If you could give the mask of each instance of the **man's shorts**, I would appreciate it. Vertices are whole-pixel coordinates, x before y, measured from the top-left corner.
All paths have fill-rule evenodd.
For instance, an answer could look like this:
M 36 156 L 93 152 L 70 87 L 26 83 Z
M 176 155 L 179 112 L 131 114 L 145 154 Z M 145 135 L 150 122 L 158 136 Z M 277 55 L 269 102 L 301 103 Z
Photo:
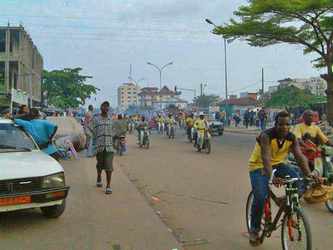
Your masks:
M 96 156 L 97 162 L 96 168 L 101 171 L 101 170 L 110 171 L 112 172 L 113 170 L 113 161 L 114 153 L 112 152 L 108 152 L 105 150 L 102 152 L 98 152 Z

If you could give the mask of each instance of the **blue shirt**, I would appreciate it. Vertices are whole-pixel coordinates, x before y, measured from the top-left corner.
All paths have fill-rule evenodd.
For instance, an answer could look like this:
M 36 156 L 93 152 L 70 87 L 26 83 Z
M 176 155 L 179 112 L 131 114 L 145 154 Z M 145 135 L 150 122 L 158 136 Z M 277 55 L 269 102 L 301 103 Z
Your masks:
M 57 152 L 57 150 L 55 146 L 49 143 L 50 141 L 50 137 L 56 132 L 57 126 L 45 120 L 36 119 L 29 121 L 24 120 L 20 119 L 14 119 L 15 123 L 23 128 L 26 132 L 30 134 L 38 145 L 48 145 L 47 147 L 42 149 L 42 151 L 49 155 L 53 154 L 53 153 Z

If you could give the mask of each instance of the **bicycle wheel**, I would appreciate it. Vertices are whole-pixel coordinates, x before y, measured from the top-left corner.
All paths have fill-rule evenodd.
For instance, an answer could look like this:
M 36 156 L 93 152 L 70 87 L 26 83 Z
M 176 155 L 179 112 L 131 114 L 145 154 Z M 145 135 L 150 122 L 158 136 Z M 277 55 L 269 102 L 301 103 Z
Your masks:
M 289 213 L 284 216 L 282 224 L 281 233 L 282 249 L 285 250 L 297 249 L 312 250 L 312 236 L 309 223 L 307 217 L 302 209 L 298 209 L 293 213 Z
M 206 153 L 209 154 L 211 153 L 211 145 L 210 140 L 207 139 L 205 143 L 206 143 L 205 148 L 206 146 Z
M 251 191 L 248 196 L 246 206 L 246 222 L 248 233 L 250 233 L 251 225 L 251 208 L 253 203 L 254 197 L 253 191 Z M 260 234 L 259 237 L 262 238 L 263 238 L 262 236 L 265 223 L 264 219 L 262 219 L 261 226 Z

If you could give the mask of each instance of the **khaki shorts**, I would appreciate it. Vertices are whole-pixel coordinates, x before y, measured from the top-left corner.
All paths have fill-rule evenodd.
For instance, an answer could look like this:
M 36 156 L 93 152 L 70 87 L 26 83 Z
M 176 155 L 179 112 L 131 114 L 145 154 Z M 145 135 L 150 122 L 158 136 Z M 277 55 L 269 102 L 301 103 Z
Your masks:
M 113 170 L 113 161 L 114 153 L 112 152 L 108 152 L 104 150 L 103 152 L 98 152 L 96 156 L 97 162 L 96 168 L 101 171 L 101 170 L 110 171 L 112 172 Z

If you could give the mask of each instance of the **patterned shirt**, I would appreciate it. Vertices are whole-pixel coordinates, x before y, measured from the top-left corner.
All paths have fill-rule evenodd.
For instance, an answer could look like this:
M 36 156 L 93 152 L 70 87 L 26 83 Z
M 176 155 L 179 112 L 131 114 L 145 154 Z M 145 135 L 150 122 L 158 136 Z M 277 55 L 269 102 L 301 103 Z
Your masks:
M 109 117 L 104 117 L 100 115 L 96 115 L 98 116 L 95 116 L 92 123 L 92 127 L 94 136 L 94 138 L 96 141 L 96 146 L 97 152 L 102 152 L 105 150 L 108 152 L 112 152 L 114 151 L 113 144 L 113 134 L 112 118 L 108 116 Z

